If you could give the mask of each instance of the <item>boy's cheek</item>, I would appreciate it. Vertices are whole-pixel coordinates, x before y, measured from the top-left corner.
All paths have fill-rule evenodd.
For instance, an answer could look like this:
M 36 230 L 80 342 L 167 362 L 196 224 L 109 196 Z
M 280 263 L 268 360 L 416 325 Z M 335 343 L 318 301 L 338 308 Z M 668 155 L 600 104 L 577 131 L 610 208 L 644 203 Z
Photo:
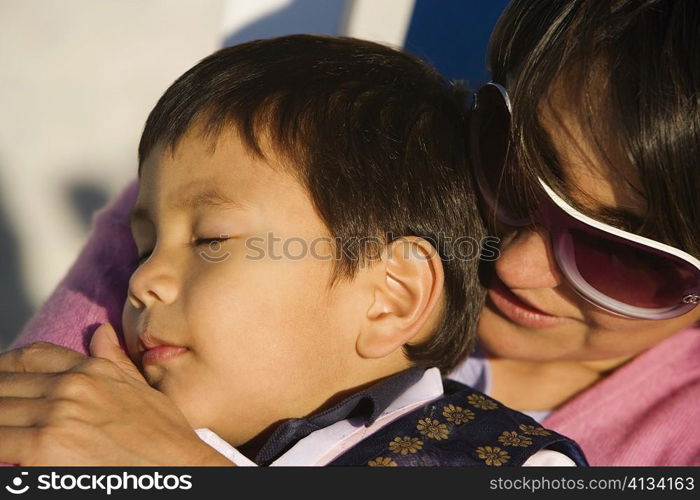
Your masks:
M 136 319 L 136 314 L 134 309 L 127 300 L 124 306 L 122 314 L 122 331 L 128 355 L 135 364 L 140 367 L 140 358 L 138 348 L 138 337 L 135 329 Z

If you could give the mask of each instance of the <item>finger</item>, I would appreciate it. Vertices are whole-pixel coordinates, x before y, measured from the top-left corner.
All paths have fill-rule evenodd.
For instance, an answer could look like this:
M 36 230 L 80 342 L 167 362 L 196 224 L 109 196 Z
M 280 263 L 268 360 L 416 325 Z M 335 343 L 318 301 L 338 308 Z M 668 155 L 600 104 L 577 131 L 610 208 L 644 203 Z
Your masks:
M 86 359 L 88 356 L 73 350 L 58 345 L 45 342 L 37 342 L 21 348 L 19 348 L 0 354 L 0 371 L 11 372 L 20 372 L 53 373 L 67 371 Z
M 47 394 L 51 386 L 54 382 L 53 374 L 12 372 L 0 372 L 0 397 L 11 397 L 34 398 L 41 397 Z
M 43 398 L 5 397 L 0 397 L 0 427 L 5 426 L 31 427 L 43 421 L 47 416 L 50 403 L 47 399 Z
M 8 426 L 6 427 L 0 427 L 0 462 L 23 465 L 28 464 L 31 456 L 37 452 L 36 448 L 38 444 L 39 427 L 20 427 Z
M 90 352 L 92 356 L 99 357 L 110 360 L 115 364 L 125 373 L 131 377 L 145 384 L 147 383 L 144 377 L 129 357 L 120 346 L 116 332 L 110 323 L 103 323 L 95 332 L 90 342 Z

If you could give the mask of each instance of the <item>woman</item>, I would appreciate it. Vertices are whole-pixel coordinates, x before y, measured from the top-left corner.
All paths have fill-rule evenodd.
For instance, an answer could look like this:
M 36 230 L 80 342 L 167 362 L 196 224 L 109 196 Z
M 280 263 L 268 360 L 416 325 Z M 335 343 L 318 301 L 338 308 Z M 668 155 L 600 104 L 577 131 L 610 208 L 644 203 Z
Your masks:
M 488 361 L 479 369 L 472 360 L 453 375 L 464 380 L 488 379 L 491 396 L 518 410 L 534 410 L 546 425 L 578 440 L 592 464 L 700 465 L 700 436 L 693 423 L 700 418 L 700 330 L 689 328 L 700 320 L 700 210 L 700 51 L 700 4 L 686 1 L 621 1 L 613 2 L 516 0 L 502 16 L 491 39 L 490 63 L 495 84 L 484 87 L 476 96 L 473 130 L 473 152 L 485 202 L 503 239 L 480 324 L 480 340 Z M 540 201 L 524 196 L 521 181 L 527 177 L 535 187 L 538 178 L 568 201 L 540 193 Z
M 468 361 L 451 376 L 477 385 L 505 404 L 544 419 L 544 424 L 579 441 L 592 464 L 641 465 L 700 465 L 700 433 L 694 425 L 700 418 L 700 330 L 691 327 L 700 320 L 694 289 L 680 297 L 683 307 L 670 300 L 667 288 L 698 287 L 698 271 L 686 257 L 700 256 L 700 212 L 696 196 L 700 188 L 700 5 L 693 1 L 671 0 L 596 2 L 581 0 L 516 0 L 501 17 L 492 39 L 490 60 L 494 83 L 477 93 L 473 129 L 475 161 L 488 217 L 503 240 L 489 280 L 489 299 L 480 321 L 481 356 Z M 136 255 L 126 218 L 137 194 L 133 183 L 118 200 L 95 216 L 91 240 L 64 281 L 11 347 L 46 339 L 83 352 L 96 324 L 109 320 L 119 330 L 121 303 Z M 610 236 L 616 227 L 649 238 L 630 245 L 630 238 Z M 663 243 L 683 254 L 679 262 Z

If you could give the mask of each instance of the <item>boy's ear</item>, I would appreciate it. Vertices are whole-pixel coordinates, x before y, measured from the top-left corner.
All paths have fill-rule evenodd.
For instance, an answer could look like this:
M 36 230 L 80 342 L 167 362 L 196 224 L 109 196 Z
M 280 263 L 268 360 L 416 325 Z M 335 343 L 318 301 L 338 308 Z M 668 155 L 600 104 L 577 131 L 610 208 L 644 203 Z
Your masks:
M 444 272 L 441 259 L 436 249 L 426 240 L 415 236 L 398 238 L 386 246 L 382 260 L 372 268 L 373 299 L 356 342 L 356 348 L 359 355 L 364 358 L 383 358 L 418 336 L 422 329 L 435 321 L 440 312 L 441 298 L 443 294 Z

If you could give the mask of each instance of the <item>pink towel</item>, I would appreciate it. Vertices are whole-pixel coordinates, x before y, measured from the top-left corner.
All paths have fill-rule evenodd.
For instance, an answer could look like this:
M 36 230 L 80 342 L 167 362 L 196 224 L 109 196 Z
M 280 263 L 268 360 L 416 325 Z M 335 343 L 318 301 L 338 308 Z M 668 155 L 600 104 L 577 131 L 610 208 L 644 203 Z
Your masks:
M 630 465 L 667 466 L 700 465 L 700 365 L 700 328 L 690 328 L 676 334 L 640 355 L 567 403 L 544 420 L 543 424 L 577 441 L 584 451 L 590 463 L 596 465 Z
M 592 465 L 700 465 L 700 378 L 700 329 L 692 328 L 675 335 L 631 361 L 608 377 L 574 398 L 547 418 L 544 424 L 578 441 Z M 111 204 L 94 215 L 92 232 L 88 242 L 70 271 L 47 301 L 10 347 L 15 348 L 43 339 L 86 353 L 90 337 L 99 324 L 109 321 L 121 332 L 121 314 L 130 275 L 135 265 L 136 251 L 128 225 L 128 214 L 136 199 L 138 187 L 135 180 Z

